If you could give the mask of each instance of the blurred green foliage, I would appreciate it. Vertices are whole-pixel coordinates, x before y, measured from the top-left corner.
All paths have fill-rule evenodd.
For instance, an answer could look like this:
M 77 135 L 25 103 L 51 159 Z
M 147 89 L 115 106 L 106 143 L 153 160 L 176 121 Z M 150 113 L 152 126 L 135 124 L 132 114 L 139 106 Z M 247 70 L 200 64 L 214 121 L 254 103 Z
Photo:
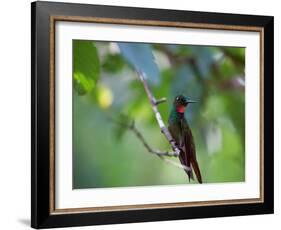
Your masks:
M 140 141 L 132 132 L 117 122 L 125 123 L 134 120 L 138 129 L 144 136 L 152 148 L 163 150 L 169 150 L 169 145 L 161 133 L 158 126 L 143 87 L 138 78 L 135 70 L 140 70 L 146 74 L 152 91 L 156 98 L 166 97 L 169 101 L 159 105 L 159 110 L 164 120 L 167 121 L 174 97 L 179 94 L 183 94 L 200 102 L 188 107 L 186 116 L 194 135 L 197 152 L 197 157 L 204 182 L 239 182 L 245 180 L 245 90 L 245 49 L 237 47 L 216 47 L 185 45 L 101 42 L 74 40 L 73 45 L 74 66 L 73 73 L 74 82 L 73 105 L 73 188 L 85 188 L 179 184 L 188 183 L 188 178 L 184 171 L 163 161 L 155 155 L 148 153 Z M 172 159 L 179 162 L 177 158 Z
M 73 43 L 73 61 L 74 71 L 73 75 L 74 79 L 74 87 L 77 92 L 81 95 L 82 95 L 89 92 L 93 89 L 94 85 L 94 82 L 98 79 L 100 71 L 100 67 L 99 60 L 96 48 L 92 41 L 88 41 L 74 40 Z

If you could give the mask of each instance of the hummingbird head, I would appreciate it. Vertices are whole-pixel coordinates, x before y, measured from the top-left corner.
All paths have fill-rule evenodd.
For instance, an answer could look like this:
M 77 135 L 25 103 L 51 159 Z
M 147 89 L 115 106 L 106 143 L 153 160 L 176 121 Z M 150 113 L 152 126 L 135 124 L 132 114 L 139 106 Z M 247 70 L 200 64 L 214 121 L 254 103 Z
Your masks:
M 176 108 L 177 112 L 182 113 L 184 113 L 185 109 L 189 103 L 196 103 L 196 101 L 192 100 L 187 97 L 182 95 L 177 95 L 179 96 L 176 96 L 174 101 L 174 105 Z

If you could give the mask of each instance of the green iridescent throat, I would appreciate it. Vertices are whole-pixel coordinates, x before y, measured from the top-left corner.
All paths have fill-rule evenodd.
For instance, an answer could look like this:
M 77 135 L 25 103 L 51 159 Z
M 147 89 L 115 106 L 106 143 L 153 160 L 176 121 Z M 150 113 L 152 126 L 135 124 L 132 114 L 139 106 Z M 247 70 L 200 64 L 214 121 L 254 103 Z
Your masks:
M 170 113 L 169 118 L 169 124 L 170 122 L 174 123 L 179 121 L 184 115 L 184 113 L 179 113 L 177 110 L 175 105 L 173 105 L 173 106 Z

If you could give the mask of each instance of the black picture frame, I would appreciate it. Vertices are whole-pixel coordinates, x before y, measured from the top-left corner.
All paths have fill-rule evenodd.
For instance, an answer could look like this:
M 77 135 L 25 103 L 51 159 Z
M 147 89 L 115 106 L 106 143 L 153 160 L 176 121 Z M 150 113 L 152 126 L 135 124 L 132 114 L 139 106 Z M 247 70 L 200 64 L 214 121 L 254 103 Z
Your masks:
M 32 2 L 31 7 L 31 56 L 32 84 L 31 98 L 32 102 L 31 115 L 32 131 L 31 156 L 31 226 L 35 228 L 44 228 L 106 224 L 174 220 L 192 218 L 201 218 L 273 213 L 274 201 L 274 174 L 273 153 L 274 149 L 273 136 L 273 101 L 273 49 L 274 45 L 273 40 L 274 20 L 273 16 L 263 16 L 200 12 L 172 10 L 108 6 L 49 2 Z M 117 210 L 77 212 L 71 213 L 66 212 L 60 213 L 53 213 L 53 208 L 51 202 L 54 198 L 52 193 L 53 185 L 50 181 L 54 173 L 50 168 L 52 163 L 49 153 L 53 150 L 52 142 L 54 138 L 54 134 L 50 126 L 56 124 L 52 117 L 54 101 L 51 96 L 55 86 L 50 79 L 52 68 L 52 39 L 54 35 L 50 26 L 57 20 L 63 20 L 67 19 L 75 21 L 74 17 L 85 18 L 89 17 L 109 19 L 116 19 L 118 23 L 126 24 L 126 20 L 131 20 L 132 24 L 138 24 L 138 22 L 157 22 L 161 26 L 182 27 L 180 23 L 188 23 L 191 27 L 198 24 L 211 29 L 221 28 L 234 26 L 243 28 L 257 27 L 263 31 L 263 58 L 261 64 L 263 68 L 263 77 L 264 84 L 261 89 L 264 96 L 262 103 L 264 110 L 262 123 L 263 127 L 263 150 L 264 154 L 262 167 L 263 171 L 263 201 L 244 203 L 196 206 L 192 207 L 146 208 L 131 210 Z

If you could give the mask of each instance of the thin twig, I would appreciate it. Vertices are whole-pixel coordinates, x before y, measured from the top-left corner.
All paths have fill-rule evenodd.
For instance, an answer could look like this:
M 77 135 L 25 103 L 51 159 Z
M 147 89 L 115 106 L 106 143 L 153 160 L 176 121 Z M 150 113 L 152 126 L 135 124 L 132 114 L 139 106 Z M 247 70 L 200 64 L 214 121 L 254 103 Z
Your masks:
M 165 158 L 165 156 L 173 157 L 177 157 L 178 155 L 174 152 L 162 151 L 158 150 L 154 150 L 147 142 L 144 137 L 138 129 L 136 128 L 134 120 L 131 124 L 124 123 L 120 121 L 118 121 L 112 118 L 110 118 L 111 121 L 123 127 L 128 129 L 133 132 L 136 136 L 142 143 L 149 153 L 154 154 L 155 154 L 160 157 L 164 161 L 177 167 L 186 170 L 190 170 L 190 168 L 184 165 L 178 163 L 172 160 Z
M 177 146 L 175 141 L 172 137 L 169 131 L 166 127 L 160 114 L 157 107 L 157 101 L 154 97 L 146 81 L 145 73 L 142 72 L 138 70 L 137 72 L 140 79 L 144 87 L 146 93 L 148 97 L 157 121 L 161 131 L 164 135 L 170 144 L 172 148 L 175 153 L 175 155 L 179 156 L 180 152 L 181 152 L 179 148 Z
M 145 147 L 148 151 L 149 152 L 157 155 L 163 160 L 168 163 L 173 165 L 179 168 L 187 170 L 190 170 L 190 168 L 184 165 L 178 163 L 172 160 L 166 158 L 163 156 L 172 156 L 176 157 L 178 156 L 175 152 L 171 152 L 165 151 L 167 152 L 162 152 L 158 150 L 154 150 L 150 147 L 146 141 L 143 136 L 135 126 L 133 121 L 133 123 L 132 126 L 130 128 L 141 141 Z
M 132 123 L 129 127 L 129 129 L 135 133 L 135 134 L 140 140 L 148 151 L 148 152 L 156 154 L 160 156 L 179 156 L 173 152 L 171 152 L 165 151 L 165 152 L 157 150 L 153 150 L 146 141 L 142 134 L 140 132 L 135 126 L 134 122 L 132 122 Z
M 163 98 L 156 100 L 155 104 L 158 105 L 162 103 L 167 101 L 167 99 L 166 98 Z

